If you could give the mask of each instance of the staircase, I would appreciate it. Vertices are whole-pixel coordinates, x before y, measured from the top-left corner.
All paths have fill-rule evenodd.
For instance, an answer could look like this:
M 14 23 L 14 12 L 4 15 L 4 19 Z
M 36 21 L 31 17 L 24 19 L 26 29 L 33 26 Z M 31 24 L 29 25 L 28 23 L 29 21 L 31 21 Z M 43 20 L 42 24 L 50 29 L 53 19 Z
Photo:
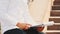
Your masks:
M 47 34 L 60 34 L 60 0 L 55 0 L 54 2 L 54 6 L 53 4 L 51 14 L 49 20 L 50 21 L 54 21 L 55 23 L 56 24 L 52 26 L 48 26 L 47 29 L 47 31 L 48 29 Z

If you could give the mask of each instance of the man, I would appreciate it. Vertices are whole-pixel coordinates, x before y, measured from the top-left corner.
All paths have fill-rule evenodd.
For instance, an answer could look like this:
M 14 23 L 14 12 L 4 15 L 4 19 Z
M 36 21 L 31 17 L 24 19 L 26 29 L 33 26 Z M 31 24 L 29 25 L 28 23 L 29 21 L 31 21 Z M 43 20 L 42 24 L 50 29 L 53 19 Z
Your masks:
M 33 23 L 34 22 L 29 13 L 28 10 L 27 0 L 0 0 L 1 4 L 0 5 L 0 15 L 1 27 L 1 31 L 2 33 L 1 34 L 39 34 L 39 33 L 36 29 L 36 27 L 33 28 L 32 26 L 31 28 L 29 27 L 33 25 L 27 23 Z M 35 32 L 36 32 L 37 33 L 35 33 Z

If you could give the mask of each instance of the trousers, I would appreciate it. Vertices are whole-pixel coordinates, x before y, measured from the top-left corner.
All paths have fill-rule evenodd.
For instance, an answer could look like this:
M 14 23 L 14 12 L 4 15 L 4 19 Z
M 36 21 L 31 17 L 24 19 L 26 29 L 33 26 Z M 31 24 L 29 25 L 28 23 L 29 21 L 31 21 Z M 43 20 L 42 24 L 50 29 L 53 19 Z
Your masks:
M 9 30 L 3 33 L 6 34 L 45 34 L 43 32 L 39 32 L 35 29 L 37 28 L 30 28 L 27 30 L 23 30 L 16 28 L 14 29 Z

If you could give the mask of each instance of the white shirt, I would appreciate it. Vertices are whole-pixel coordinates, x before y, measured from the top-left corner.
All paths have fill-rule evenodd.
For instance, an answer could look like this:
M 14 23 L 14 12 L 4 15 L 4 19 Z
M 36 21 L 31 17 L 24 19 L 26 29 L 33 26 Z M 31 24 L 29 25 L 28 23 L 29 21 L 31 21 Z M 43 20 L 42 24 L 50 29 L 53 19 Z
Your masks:
M 10 30 L 10 29 L 19 28 L 16 26 L 17 22 L 21 22 L 21 23 L 29 23 L 29 24 L 32 24 L 34 26 L 34 25 L 39 25 L 34 21 L 29 13 L 29 10 L 28 10 L 27 0 L 0 0 L 0 22 L 1 22 L 1 32 L 2 32 L 2 34 L 4 33 L 5 31 Z M 38 7 L 38 8 L 40 7 L 40 9 L 38 9 L 40 12 L 41 6 L 44 6 L 42 10 L 44 13 L 45 11 L 43 9 L 46 9 L 44 8 L 46 5 L 44 5 L 44 3 Z M 37 10 L 35 10 L 36 12 Z M 43 1 L 44 2 L 44 0 Z M 37 8 L 35 7 L 37 9 Z M 38 2 L 39 3 L 39 2 Z M 36 4 L 37 5 L 37 4 Z M 39 5 L 39 4 L 38 4 Z M 48 4 L 47 5 L 48 5 Z M 46 8 L 47 9 L 47 8 Z M 41 14 L 40 14 L 41 15 Z M 40 18 L 41 19 L 41 18 Z
M 0 0 L 0 16 L 1 26 L 1 30 L 2 34 L 6 31 L 11 29 L 18 28 L 17 25 L 16 27 L 17 22 L 26 23 L 33 23 L 34 22 L 29 13 L 28 10 L 27 0 L 23 1 L 25 0 Z

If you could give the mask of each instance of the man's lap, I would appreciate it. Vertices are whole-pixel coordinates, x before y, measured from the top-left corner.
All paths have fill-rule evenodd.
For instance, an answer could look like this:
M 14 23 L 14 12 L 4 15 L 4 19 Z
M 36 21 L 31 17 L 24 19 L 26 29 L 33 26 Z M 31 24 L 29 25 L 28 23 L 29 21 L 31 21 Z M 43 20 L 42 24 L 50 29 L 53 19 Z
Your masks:
M 37 31 L 36 28 L 30 28 L 27 30 L 22 30 L 15 28 L 16 29 L 9 30 L 4 33 L 5 34 L 44 34 L 42 33 Z
M 26 34 L 24 31 L 16 28 L 14 29 L 9 30 L 5 32 L 3 33 L 5 34 Z

